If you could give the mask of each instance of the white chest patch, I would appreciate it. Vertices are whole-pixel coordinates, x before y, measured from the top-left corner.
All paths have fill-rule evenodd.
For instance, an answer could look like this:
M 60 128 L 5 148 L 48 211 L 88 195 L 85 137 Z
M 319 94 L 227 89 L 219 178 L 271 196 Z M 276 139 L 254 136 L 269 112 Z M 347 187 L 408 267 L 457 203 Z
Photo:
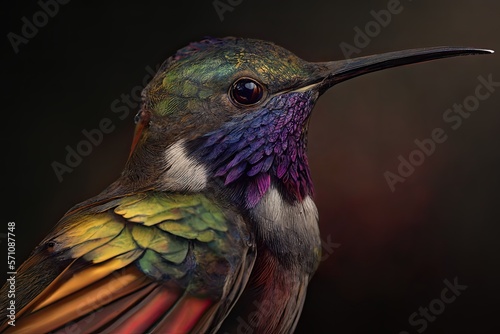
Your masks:
M 271 187 L 266 194 L 255 208 L 254 215 L 259 222 L 259 230 L 264 239 L 272 239 L 277 236 L 284 241 L 282 236 L 286 236 L 291 244 L 302 245 L 309 243 L 313 246 L 320 245 L 318 221 L 318 211 L 312 199 L 308 195 L 301 203 L 291 204 L 286 202 L 275 188 Z
M 180 140 L 172 145 L 166 150 L 165 155 L 166 171 L 163 176 L 165 186 L 164 190 L 189 191 L 201 191 L 206 187 L 207 181 L 207 173 L 205 167 L 194 159 L 188 156 L 186 152 L 184 140 Z

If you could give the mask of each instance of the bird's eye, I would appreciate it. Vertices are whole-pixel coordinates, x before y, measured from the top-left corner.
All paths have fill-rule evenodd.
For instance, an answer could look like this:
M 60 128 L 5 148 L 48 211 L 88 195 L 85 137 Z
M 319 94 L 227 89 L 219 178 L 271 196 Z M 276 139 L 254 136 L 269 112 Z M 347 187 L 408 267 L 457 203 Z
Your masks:
M 240 78 L 234 82 L 230 89 L 230 95 L 233 101 L 238 105 L 242 105 L 246 106 L 255 104 L 261 101 L 264 95 L 264 89 L 262 85 L 254 79 L 246 78 Z

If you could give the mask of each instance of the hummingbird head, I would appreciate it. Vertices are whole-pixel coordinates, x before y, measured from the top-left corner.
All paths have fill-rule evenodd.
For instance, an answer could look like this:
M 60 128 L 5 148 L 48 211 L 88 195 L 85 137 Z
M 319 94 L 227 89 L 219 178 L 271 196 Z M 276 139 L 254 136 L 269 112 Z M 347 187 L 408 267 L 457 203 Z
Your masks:
M 248 208 L 254 207 L 272 184 L 288 202 L 301 201 L 312 194 L 313 190 L 306 153 L 308 119 L 318 97 L 335 84 L 363 74 L 391 67 L 440 58 L 469 54 L 488 53 L 488 50 L 449 47 L 411 50 L 339 61 L 316 63 L 304 61 L 287 50 L 272 43 L 258 40 L 231 38 L 210 38 L 191 44 L 180 50 L 163 64 L 156 75 L 144 90 L 142 107 L 137 117 L 137 127 L 130 158 L 124 174 L 131 180 L 142 183 L 148 178 L 149 185 L 162 189 L 189 191 L 200 191 L 209 186 L 223 189 L 236 201 Z
M 169 142 L 181 139 L 188 141 L 217 129 L 225 122 L 235 117 L 252 113 L 263 108 L 275 96 L 300 86 L 310 73 L 310 64 L 302 60 L 290 52 L 271 43 L 257 40 L 230 38 L 219 39 L 209 38 L 189 45 L 181 49 L 161 66 L 157 74 L 143 91 L 143 103 L 140 117 L 146 116 L 151 125 L 159 125 L 149 130 L 159 129 L 162 137 L 167 137 Z

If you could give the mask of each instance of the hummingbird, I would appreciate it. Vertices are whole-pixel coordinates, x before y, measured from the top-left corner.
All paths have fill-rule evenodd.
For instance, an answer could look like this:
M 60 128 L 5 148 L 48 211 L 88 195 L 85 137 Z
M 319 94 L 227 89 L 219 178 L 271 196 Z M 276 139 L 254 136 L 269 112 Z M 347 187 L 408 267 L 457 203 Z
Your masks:
M 234 37 L 210 38 L 188 44 L 165 61 L 143 92 L 129 157 L 119 178 L 98 195 L 71 208 L 17 270 L 15 285 L 15 317 L 5 318 L 0 330 L 4 333 L 285 333 L 293 332 L 301 314 L 308 285 L 321 259 L 321 243 L 311 175 L 306 154 L 308 122 L 316 100 L 332 86 L 360 75 L 393 67 L 447 57 L 493 53 L 489 50 L 464 47 L 438 47 L 407 50 L 329 62 L 308 62 L 272 42 Z M 7 309 L 13 301 L 7 299 L 9 283 L 0 290 L 2 311 Z

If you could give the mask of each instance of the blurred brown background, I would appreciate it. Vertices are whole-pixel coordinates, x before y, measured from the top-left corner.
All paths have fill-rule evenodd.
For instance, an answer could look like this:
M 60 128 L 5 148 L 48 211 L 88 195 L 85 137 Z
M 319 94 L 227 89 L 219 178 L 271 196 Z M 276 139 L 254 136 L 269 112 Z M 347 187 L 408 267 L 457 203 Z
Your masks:
M 475 94 L 479 75 L 500 82 L 500 64 L 498 55 L 462 57 L 383 71 L 346 82 L 326 93 L 318 103 L 310 125 L 309 154 L 323 239 L 340 245 L 323 262 L 312 282 L 297 333 L 419 333 L 479 333 L 497 327 L 500 269 L 498 194 L 500 161 L 499 138 L 500 86 L 455 131 L 441 118 L 447 109 Z M 329 2 L 220 0 L 235 5 L 220 19 L 211 0 L 195 2 L 94 2 L 72 1 L 65 5 L 15 54 L 7 38 L 8 32 L 21 33 L 23 15 L 30 20 L 41 8 L 37 2 L 3 5 L 1 22 L 3 31 L 3 97 L 4 202 L 1 233 L 5 233 L 8 220 L 17 222 L 17 259 L 22 261 L 69 207 L 98 193 L 118 176 L 127 157 L 133 130 L 134 107 L 123 121 L 110 105 L 141 83 L 148 71 L 187 43 L 207 35 L 251 37 L 274 41 L 305 59 L 315 61 L 343 59 L 340 43 L 355 45 L 355 26 L 365 31 L 365 25 L 374 19 L 371 10 L 378 12 L 395 1 L 337 1 Z M 409 48 L 444 45 L 484 47 L 500 51 L 500 3 L 493 1 L 400 1 L 399 11 L 360 51 L 359 56 Z M 387 170 L 397 174 L 399 154 L 407 158 L 416 147 L 413 140 L 429 138 L 433 128 L 443 128 L 448 138 L 392 193 L 383 175 Z M 59 182 L 50 164 L 54 161 L 64 162 L 67 144 L 74 148 L 84 138 L 82 130 L 96 129 L 103 118 L 109 118 L 115 127 L 88 156 Z M 426 325 L 409 323 L 408 317 L 441 296 L 445 280 L 454 281 L 468 288 Z

